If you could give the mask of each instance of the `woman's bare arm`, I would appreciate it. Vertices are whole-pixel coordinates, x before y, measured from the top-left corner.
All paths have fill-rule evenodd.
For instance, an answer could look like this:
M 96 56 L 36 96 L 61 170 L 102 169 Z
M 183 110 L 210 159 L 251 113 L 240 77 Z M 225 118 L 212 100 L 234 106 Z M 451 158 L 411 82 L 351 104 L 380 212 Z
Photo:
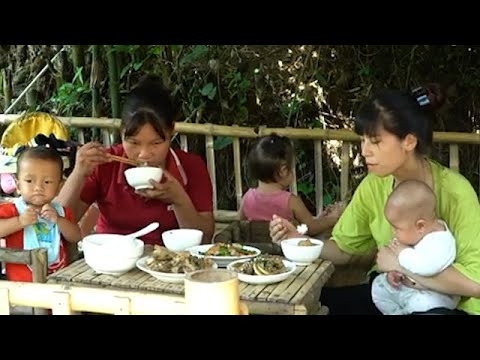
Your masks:
M 473 297 L 480 298 L 480 284 L 466 277 L 452 266 L 450 266 L 437 275 L 430 277 L 424 277 L 411 273 L 404 269 L 401 272 L 417 282 L 422 286 L 429 289 L 443 293 L 468 297 Z
M 57 202 L 64 207 L 67 207 L 71 209 L 74 219 L 77 223 L 80 220 L 89 206 L 89 205 L 84 202 L 80 199 L 80 194 L 83 186 L 85 182 L 85 177 L 74 170 L 67 179 L 60 192 L 56 199 Z

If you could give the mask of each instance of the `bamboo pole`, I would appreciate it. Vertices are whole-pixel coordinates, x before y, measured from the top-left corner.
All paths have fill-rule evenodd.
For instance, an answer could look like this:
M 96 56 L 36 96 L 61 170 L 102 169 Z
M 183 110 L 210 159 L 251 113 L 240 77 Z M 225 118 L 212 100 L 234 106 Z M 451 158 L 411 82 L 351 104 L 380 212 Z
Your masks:
M 353 142 L 360 142 L 360 137 L 350 130 L 342 129 L 338 130 L 334 129 L 297 129 L 271 128 L 261 127 L 257 133 L 254 128 L 248 127 L 239 127 L 233 128 L 232 126 L 178 122 L 175 126 L 175 131 L 181 134 L 221 136 L 228 136 L 244 138 L 255 138 L 275 133 L 292 139 L 311 140 L 333 140 Z M 88 128 L 93 127 L 111 129 L 120 129 L 121 119 L 109 118 L 75 117 L 57 117 L 66 127 L 79 127 Z M 442 132 L 434 132 L 433 142 L 442 143 L 473 144 L 480 145 L 480 133 Z M 6 125 L 12 122 L 22 115 L 12 115 L 0 114 L 0 124 Z
M 232 222 L 240 219 L 238 211 L 226 210 L 214 210 L 214 216 L 216 221 L 219 222 Z
M 349 155 L 350 149 L 350 143 L 345 141 L 344 141 L 342 145 L 341 160 L 341 176 L 340 180 L 341 192 L 341 201 L 345 200 L 348 193 L 349 177 L 349 167 L 350 159 Z
M 45 283 L 47 277 L 48 263 L 47 250 L 44 248 L 40 248 L 31 250 L 31 257 L 32 279 L 33 282 L 41 283 Z
M 174 314 L 182 315 L 186 313 L 184 297 L 176 295 L 170 295 L 107 289 L 99 288 L 78 287 L 70 285 L 48 284 L 8 281 L 0 281 L 0 312 L 6 313 L 6 297 L 10 305 L 23 306 L 52 309 L 54 314 L 70 314 L 81 311 L 110 314 L 157 314 L 161 315 Z
M 4 248 L 0 248 L 0 261 L 8 263 L 25 264 L 31 264 L 31 258 L 30 251 L 27 251 L 22 249 Z
M 216 179 L 215 164 L 214 141 L 213 136 L 207 135 L 205 140 L 206 150 L 206 154 L 207 166 L 211 180 L 212 184 L 213 192 L 213 209 L 217 211 L 217 194 Z
M 9 295 L 9 291 L 8 289 L 0 288 L 0 315 L 9 315 L 10 313 L 10 306 Z
M 117 54 L 112 46 L 106 46 L 107 48 L 108 79 L 109 83 L 109 88 L 111 103 L 112 118 L 120 118 L 120 97 L 119 82 L 118 65 L 117 67 L 118 58 Z M 110 128 L 108 132 L 108 144 L 110 145 L 115 142 L 117 136 Z M 104 133 L 104 142 L 107 138 L 107 134 Z
M 72 315 L 73 313 L 70 294 L 67 292 L 54 292 L 53 295 L 54 300 L 54 304 L 52 306 L 52 314 L 55 315 Z
M 240 138 L 233 138 L 233 153 L 234 169 L 235 187 L 237 207 L 239 211 L 243 195 L 242 183 L 241 166 Z
M 322 140 L 314 140 L 314 153 L 315 175 L 315 183 L 316 201 L 316 205 L 317 215 L 323 212 L 323 175 L 322 152 Z
M 450 167 L 451 169 L 456 171 L 459 172 L 459 148 L 457 144 L 450 144 L 449 147 L 449 152 L 450 162 L 449 160 Z
M 293 141 L 291 141 L 292 149 L 293 147 L 293 152 L 294 156 L 292 158 L 291 168 L 293 179 L 293 180 L 289 187 L 291 193 L 295 194 L 293 195 L 298 195 L 297 179 L 296 172 L 296 164 L 295 149 Z
M 112 118 L 119 118 L 120 114 L 120 105 L 119 82 L 117 70 L 117 62 L 116 55 L 117 55 L 112 46 L 106 46 L 106 50 L 107 56 L 109 89 L 111 101 Z
M 180 139 L 181 147 L 182 150 L 188 152 L 188 139 L 186 135 L 180 135 Z
M 10 107 L 12 98 L 13 96 L 12 87 L 11 74 L 11 70 L 8 68 L 4 68 L 6 69 L 2 69 L 3 90 L 4 100 L 4 111 L 5 111 Z
M 78 142 L 81 144 L 85 144 L 84 128 L 83 130 L 83 128 L 79 128 L 78 131 Z
M 98 106 L 99 100 L 99 93 L 98 84 L 100 80 L 100 73 L 99 50 L 99 45 L 92 45 L 92 59 L 90 79 L 90 87 L 92 95 L 92 117 L 95 118 L 99 116 Z M 98 133 L 98 128 L 92 128 L 92 138 L 96 140 Z
M 83 45 L 72 45 L 72 61 L 74 69 L 74 71 L 77 71 L 77 69 L 84 66 L 84 50 Z
M 102 129 L 102 143 L 106 146 L 110 146 L 111 144 L 110 138 L 110 134 L 108 129 Z

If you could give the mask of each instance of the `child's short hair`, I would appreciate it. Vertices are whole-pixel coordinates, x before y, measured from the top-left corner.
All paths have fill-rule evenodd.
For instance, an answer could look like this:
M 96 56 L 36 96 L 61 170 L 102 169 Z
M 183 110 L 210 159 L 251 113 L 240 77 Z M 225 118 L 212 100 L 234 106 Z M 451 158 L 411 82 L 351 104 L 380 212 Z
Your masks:
M 293 160 L 293 148 L 289 139 L 275 134 L 274 134 L 260 138 L 249 154 L 248 160 L 250 173 L 255 180 L 257 180 L 268 183 L 277 181 L 276 177 L 277 177 L 282 166 L 286 165 L 289 169 Z
M 35 147 L 31 147 L 27 148 L 20 153 L 17 160 L 17 178 L 19 174 L 22 161 L 29 159 L 35 159 L 49 161 L 57 163 L 59 167 L 59 171 L 60 177 L 62 177 L 63 171 L 63 161 L 61 156 L 55 149 L 43 146 L 37 146 Z

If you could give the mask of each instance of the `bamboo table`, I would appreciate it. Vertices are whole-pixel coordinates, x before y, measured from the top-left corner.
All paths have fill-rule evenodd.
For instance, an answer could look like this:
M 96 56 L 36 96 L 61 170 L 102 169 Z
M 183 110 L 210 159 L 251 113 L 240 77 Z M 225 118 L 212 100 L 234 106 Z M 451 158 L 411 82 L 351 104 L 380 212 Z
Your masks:
M 319 299 L 322 288 L 334 271 L 333 263 L 326 261 L 318 260 L 307 267 L 297 267 L 296 271 L 288 278 L 280 283 L 268 285 L 249 285 L 240 281 L 240 293 L 241 301 L 247 305 L 250 314 L 287 315 L 328 314 L 328 308 L 320 306 Z M 95 273 L 85 262 L 83 258 L 62 269 L 48 276 L 47 283 L 53 283 L 87 287 L 101 287 L 110 289 L 134 291 L 141 293 L 152 293 L 172 294 L 184 297 L 184 285 L 167 283 L 163 282 L 136 268 L 125 274 L 118 277 Z

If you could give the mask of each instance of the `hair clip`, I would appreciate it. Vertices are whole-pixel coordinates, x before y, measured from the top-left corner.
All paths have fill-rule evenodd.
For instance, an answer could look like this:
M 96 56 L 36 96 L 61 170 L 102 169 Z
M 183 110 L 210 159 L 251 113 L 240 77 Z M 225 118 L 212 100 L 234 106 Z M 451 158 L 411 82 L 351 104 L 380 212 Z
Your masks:
M 424 106 L 430 104 L 430 101 L 428 97 L 427 91 L 422 87 L 415 88 L 417 89 L 412 90 L 412 95 L 413 95 L 420 106 Z

